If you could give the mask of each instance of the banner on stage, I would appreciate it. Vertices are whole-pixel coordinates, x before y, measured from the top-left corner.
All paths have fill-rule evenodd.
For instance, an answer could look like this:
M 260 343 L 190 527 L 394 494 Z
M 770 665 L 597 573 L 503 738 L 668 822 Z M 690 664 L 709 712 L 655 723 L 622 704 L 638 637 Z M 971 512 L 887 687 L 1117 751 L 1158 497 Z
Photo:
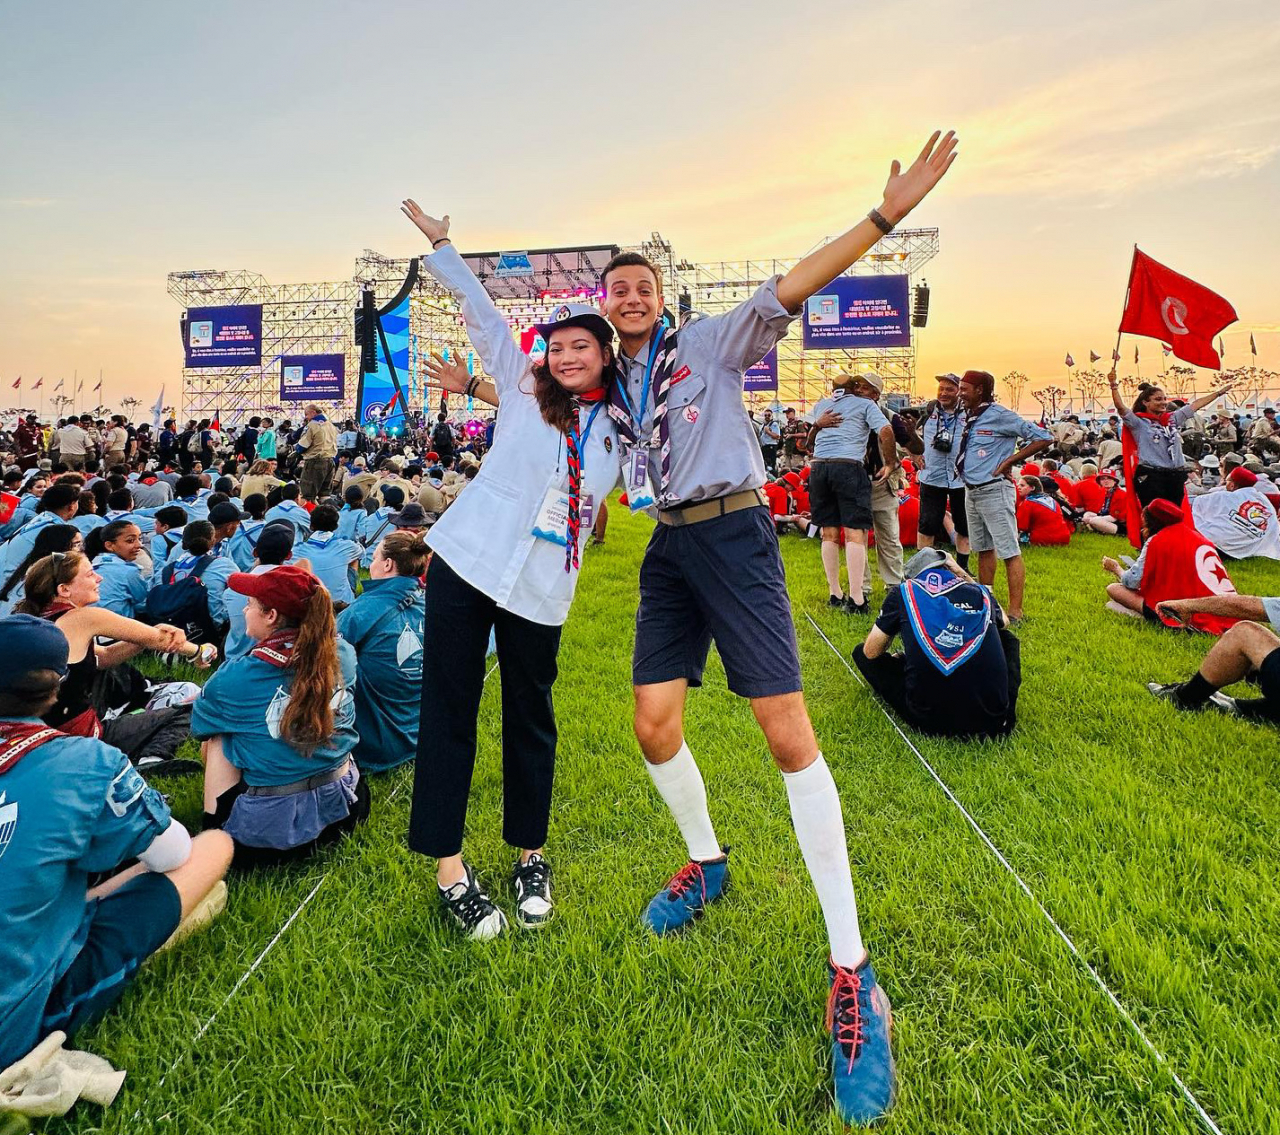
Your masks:
M 261 365 L 263 305 L 235 305 L 231 306 L 189 308 L 184 319 L 185 366 L 189 368 Z
M 849 349 L 910 346 L 908 279 L 907 275 L 876 275 L 878 276 L 838 277 L 807 301 L 803 329 L 803 347 L 817 349 L 840 348 Z
M 778 390 L 778 354 L 776 344 L 762 359 L 744 372 L 744 391 Z
M 534 269 L 527 252 L 501 253 L 494 273 L 494 277 L 530 277 L 534 275 Z
M 288 355 L 280 357 L 280 398 L 282 402 L 317 401 L 336 401 L 344 398 L 345 356 L 341 354 L 319 354 L 315 355 Z

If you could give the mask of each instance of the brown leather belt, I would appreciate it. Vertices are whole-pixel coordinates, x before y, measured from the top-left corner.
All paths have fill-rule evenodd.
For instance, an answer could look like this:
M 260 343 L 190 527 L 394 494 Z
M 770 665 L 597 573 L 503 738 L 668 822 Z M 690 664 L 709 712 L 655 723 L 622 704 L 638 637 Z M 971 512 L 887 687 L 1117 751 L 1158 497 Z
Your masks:
M 730 494 L 709 501 L 693 504 L 683 508 L 658 511 L 658 521 L 671 526 L 684 526 L 714 519 L 727 514 L 749 508 L 766 505 L 766 501 L 760 489 L 752 489 Z

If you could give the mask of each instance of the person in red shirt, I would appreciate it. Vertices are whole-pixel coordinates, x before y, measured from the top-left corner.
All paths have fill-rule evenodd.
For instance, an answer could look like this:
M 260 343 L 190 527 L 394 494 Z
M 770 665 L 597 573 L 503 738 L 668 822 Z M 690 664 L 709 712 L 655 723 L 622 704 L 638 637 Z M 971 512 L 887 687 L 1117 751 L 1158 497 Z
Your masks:
M 1120 487 L 1118 473 L 1113 469 L 1105 469 L 1098 472 L 1093 480 L 1103 494 L 1098 507 L 1085 512 L 1081 522 L 1095 532 L 1110 535 L 1125 535 L 1128 511 L 1128 496 L 1125 489 Z
M 918 492 L 913 494 L 909 492 L 900 497 L 898 512 L 899 534 L 900 541 L 904 547 L 916 547 L 918 537 L 919 503 Z
M 1160 604 L 1173 600 L 1206 598 L 1210 596 L 1235 594 L 1236 590 L 1214 545 L 1186 521 L 1183 510 L 1172 502 L 1157 497 L 1141 513 L 1143 545 L 1137 561 L 1127 569 L 1110 557 L 1102 557 L 1102 568 L 1116 576 L 1116 581 L 1107 585 L 1108 608 L 1116 613 L 1141 617 L 1162 626 L 1177 628 L 1184 624 L 1176 617 L 1160 612 Z M 1236 623 L 1237 619 L 1207 612 L 1189 614 L 1184 625 L 1203 632 L 1219 636 Z
M 1081 466 L 1081 479 L 1075 483 L 1075 502 L 1080 509 L 1097 513 L 1102 511 L 1102 505 L 1106 495 L 1105 491 L 1097 482 L 1097 467 L 1087 463 Z
M 1029 543 L 1034 546 L 1064 545 L 1069 543 L 1072 530 L 1063 513 L 1062 507 L 1057 500 L 1045 493 L 1040 477 L 1023 475 L 1017 483 L 1018 501 L 1016 519 L 1019 532 L 1027 534 Z
M 1056 460 L 1049 459 L 1044 462 L 1040 475 L 1042 482 L 1047 478 L 1051 479 L 1057 486 L 1062 497 L 1073 507 L 1079 507 L 1080 503 L 1077 494 L 1077 488 L 1076 483 L 1062 473 Z
M 806 534 L 809 524 L 809 499 L 799 475 L 792 471 L 775 481 L 767 482 L 762 486 L 776 529 L 780 535 L 793 527 Z

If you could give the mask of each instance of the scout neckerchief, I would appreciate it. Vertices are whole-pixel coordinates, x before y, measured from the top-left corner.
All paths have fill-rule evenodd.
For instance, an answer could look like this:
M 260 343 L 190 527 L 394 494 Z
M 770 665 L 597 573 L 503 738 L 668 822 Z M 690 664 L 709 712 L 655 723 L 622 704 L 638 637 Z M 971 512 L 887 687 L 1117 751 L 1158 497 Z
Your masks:
M 956 473 L 959 478 L 963 475 L 966 452 L 973 425 L 993 403 L 989 402 L 983 402 L 972 411 L 966 411 L 964 427 L 960 439 L 956 460 Z
M 660 465 L 659 501 L 665 491 L 670 476 L 670 437 L 666 403 L 677 361 L 678 332 L 673 328 L 664 328 L 652 340 L 638 407 L 633 407 L 628 394 L 625 373 L 620 363 L 615 366 L 614 378 L 610 385 L 608 411 L 621 437 L 633 445 L 642 444 L 641 437 L 651 383 L 654 383 L 654 414 L 651 433 L 646 444 L 660 446 Z
M 991 622 L 992 612 L 990 597 L 986 589 L 961 578 L 944 569 L 926 571 L 921 578 L 909 579 L 899 586 L 910 624 L 925 655 L 937 670 L 945 676 L 949 675 L 979 649 Z M 981 607 L 960 606 L 952 601 L 951 595 L 962 588 L 964 594 L 955 598 L 973 599 L 975 591 L 981 599 Z
M 75 605 L 63 600 L 55 600 L 43 609 L 40 614 L 40 617 L 51 621 L 56 621 L 57 617 L 69 611 L 77 609 Z
M 580 503 L 581 498 L 582 456 L 593 425 L 606 396 L 605 388 L 601 387 L 582 394 L 574 398 L 573 413 L 575 424 L 565 431 L 569 483 L 565 569 L 566 573 L 579 566 Z M 594 404 L 584 430 L 579 434 L 580 411 L 584 406 Z
M 61 731 L 39 723 L 20 721 L 2 721 L 0 725 L 0 775 L 10 771 L 22 757 L 48 741 L 64 735 Z
M 1026 498 L 1027 501 L 1036 503 L 1056 513 L 1061 514 L 1061 508 L 1058 501 L 1051 496 L 1045 493 L 1031 493 Z
M 291 663 L 292 655 L 298 636 L 298 629 L 294 627 L 287 627 L 276 631 L 256 645 L 250 652 L 252 656 L 281 669 L 287 668 Z

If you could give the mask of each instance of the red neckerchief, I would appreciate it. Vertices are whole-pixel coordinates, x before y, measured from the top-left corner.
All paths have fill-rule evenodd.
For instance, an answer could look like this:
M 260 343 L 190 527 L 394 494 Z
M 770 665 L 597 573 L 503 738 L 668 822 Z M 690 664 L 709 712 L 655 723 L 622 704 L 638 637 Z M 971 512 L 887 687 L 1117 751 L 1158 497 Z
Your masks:
M 21 758 L 48 741 L 65 735 L 60 731 L 38 723 L 19 721 L 0 721 L 0 775 L 10 771 Z
M 43 610 L 40 617 L 54 622 L 58 616 L 72 610 L 78 609 L 75 605 L 65 601 L 54 601 Z
M 1135 412 L 1135 416 L 1150 421 L 1154 422 L 1163 427 L 1170 425 L 1173 417 L 1172 413 L 1166 411 L 1158 415 L 1145 412 Z
M 292 655 L 298 635 L 298 629 L 292 627 L 279 630 L 260 642 L 249 652 L 252 656 L 281 669 L 286 668 L 291 664 Z
M 569 496 L 565 571 L 569 572 L 571 568 L 579 566 L 580 502 L 581 494 L 581 456 L 576 435 L 578 411 L 581 406 L 599 403 L 605 399 L 606 391 L 603 386 L 574 397 L 575 428 L 565 431 L 569 484 Z

